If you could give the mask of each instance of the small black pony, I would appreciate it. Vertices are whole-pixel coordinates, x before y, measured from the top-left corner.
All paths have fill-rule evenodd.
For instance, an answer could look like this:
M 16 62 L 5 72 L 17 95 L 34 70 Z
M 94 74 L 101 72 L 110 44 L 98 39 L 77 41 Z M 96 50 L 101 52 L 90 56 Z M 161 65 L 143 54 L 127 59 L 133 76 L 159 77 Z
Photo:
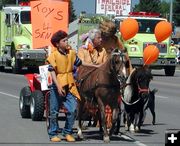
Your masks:
M 99 68 L 95 68 L 83 66 L 80 67 L 78 73 L 78 77 L 77 77 L 80 82 L 79 85 L 79 91 L 82 99 L 81 100 L 79 104 L 78 113 L 79 126 L 78 129 L 78 135 L 81 139 L 83 137 L 81 127 L 82 129 L 82 124 L 81 122 L 83 118 L 83 114 L 87 109 L 89 113 L 92 108 L 91 107 L 98 110 L 93 111 L 95 112 L 99 111 L 99 120 L 100 128 L 102 125 L 103 131 L 103 138 L 104 142 L 108 143 L 110 140 L 109 135 L 111 135 L 114 129 L 115 125 L 118 115 L 119 111 L 118 98 L 120 95 L 120 85 L 125 84 L 126 72 L 125 64 L 126 62 L 124 54 L 120 50 L 116 49 L 112 52 L 112 53 L 110 58 L 101 66 Z M 110 131 L 110 133 L 108 133 L 107 128 L 107 120 L 105 116 L 107 106 L 110 108 L 112 120 L 112 125 Z
M 126 130 L 130 130 L 132 132 L 136 131 L 137 132 L 139 131 L 142 123 L 142 121 L 144 114 L 144 109 L 148 101 L 149 95 L 149 84 L 153 77 L 150 70 L 147 66 L 143 66 L 134 70 L 129 77 L 127 81 L 129 81 L 126 86 L 123 100 L 122 100 L 124 104 L 125 117 L 124 117 L 127 121 L 127 125 L 125 125 L 128 129 Z

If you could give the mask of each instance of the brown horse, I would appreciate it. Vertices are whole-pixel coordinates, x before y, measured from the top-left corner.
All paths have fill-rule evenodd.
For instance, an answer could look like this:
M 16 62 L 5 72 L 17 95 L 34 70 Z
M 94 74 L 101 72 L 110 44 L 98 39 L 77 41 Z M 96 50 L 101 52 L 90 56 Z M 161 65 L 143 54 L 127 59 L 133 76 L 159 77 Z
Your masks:
M 118 98 L 120 95 L 120 88 L 125 82 L 126 74 L 126 70 L 125 65 L 126 61 L 124 55 L 125 54 L 117 49 L 115 49 L 112 53 L 110 58 L 101 66 L 98 68 L 94 68 L 82 66 L 79 68 L 78 75 L 78 80 L 80 81 L 79 86 L 79 91 L 82 98 L 79 105 L 78 114 L 79 125 L 78 130 L 78 137 L 83 138 L 82 132 L 81 127 L 82 129 L 82 125 L 81 121 L 84 116 L 85 109 L 93 113 L 97 113 L 98 113 L 99 110 L 99 117 L 100 127 L 102 126 L 103 130 L 103 139 L 106 143 L 110 142 L 110 138 L 109 137 L 114 131 L 115 126 L 119 111 Z M 105 115 L 106 111 L 106 107 L 108 107 L 112 113 L 111 116 L 112 122 L 111 120 L 112 125 L 109 134 L 107 128 L 107 123 Z M 91 110 L 90 106 L 86 107 L 88 106 L 86 105 L 92 105 L 97 108 L 95 108 L 94 112 Z

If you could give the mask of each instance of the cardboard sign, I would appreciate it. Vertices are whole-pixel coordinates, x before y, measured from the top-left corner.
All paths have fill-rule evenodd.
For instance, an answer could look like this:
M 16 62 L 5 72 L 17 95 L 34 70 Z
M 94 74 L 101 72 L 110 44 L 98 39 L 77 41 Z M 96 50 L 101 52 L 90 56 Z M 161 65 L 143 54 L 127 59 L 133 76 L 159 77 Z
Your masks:
M 33 48 L 35 49 L 45 47 L 51 45 L 50 40 L 54 32 L 55 32 L 61 29 L 67 32 L 68 30 L 68 2 L 59 1 L 49 0 L 39 0 L 37 1 L 32 1 L 30 2 L 31 10 L 31 16 L 33 43 Z
M 42 91 L 49 90 L 49 85 L 53 84 L 52 83 L 52 79 L 49 71 L 48 70 L 48 66 L 50 65 L 41 65 L 43 66 L 39 66 L 39 70 L 41 81 L 40 79 L 41 83 L 41 89 Z

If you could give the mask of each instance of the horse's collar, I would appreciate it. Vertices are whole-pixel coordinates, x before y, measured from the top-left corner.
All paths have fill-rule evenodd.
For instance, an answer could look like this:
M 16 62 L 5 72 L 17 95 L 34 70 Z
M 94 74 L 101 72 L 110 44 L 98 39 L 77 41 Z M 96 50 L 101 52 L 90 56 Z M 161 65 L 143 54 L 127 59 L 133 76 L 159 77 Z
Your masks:
M 126 83 L 122 85 L 121 84 L 120 88 L 123 89 L 126 87 L 131 85 L 131 83 Z

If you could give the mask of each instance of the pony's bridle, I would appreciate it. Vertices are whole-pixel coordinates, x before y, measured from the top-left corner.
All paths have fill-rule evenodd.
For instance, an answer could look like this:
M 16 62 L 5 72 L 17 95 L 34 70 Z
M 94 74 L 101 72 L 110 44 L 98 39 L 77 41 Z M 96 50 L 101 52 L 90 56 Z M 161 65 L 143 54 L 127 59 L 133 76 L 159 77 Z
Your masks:
M 146 92 L 144 93 L 149 93 L 149 88 L 141 88 L 139 84 L 138 79 L 137 79 L 136 83 L 137 81 L 138 91 L 139 94 Z
M 121 83 L 125 83 L 126 82 L 126 78 L 124 76 L 120 76 L 122 75 L 116 73 L 115 62 L 115 60 L 113 59 L 111 59 L 112 68 L 111 72 L 116 75 L 117 80 Z M 117 51 L 119 52 L 114 52 L 113 51 L 112 56 L 117 55 L 121 57 L 121 61 L 122 61 L 121 65 L 119 66 L 119 70 L 121 68 L 123 64 L 125 64 L 124 58 L 122 58 L 126 55 L 124 53 L 119 50 Z

